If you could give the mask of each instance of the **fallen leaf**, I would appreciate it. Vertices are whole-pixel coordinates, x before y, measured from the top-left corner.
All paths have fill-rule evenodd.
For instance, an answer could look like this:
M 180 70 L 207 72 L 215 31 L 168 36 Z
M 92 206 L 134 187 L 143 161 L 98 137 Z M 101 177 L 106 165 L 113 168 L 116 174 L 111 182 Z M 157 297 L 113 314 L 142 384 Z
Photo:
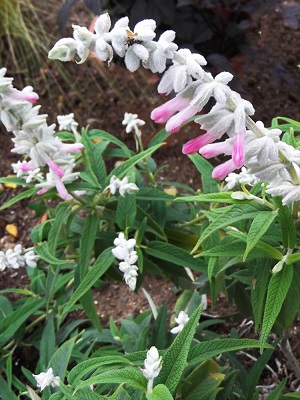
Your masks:
M 5 228 L 9 235 L 10 235 L 16 238 L 18 237 L 18 230 L 16 225 L 14 224 L 7 224 Z

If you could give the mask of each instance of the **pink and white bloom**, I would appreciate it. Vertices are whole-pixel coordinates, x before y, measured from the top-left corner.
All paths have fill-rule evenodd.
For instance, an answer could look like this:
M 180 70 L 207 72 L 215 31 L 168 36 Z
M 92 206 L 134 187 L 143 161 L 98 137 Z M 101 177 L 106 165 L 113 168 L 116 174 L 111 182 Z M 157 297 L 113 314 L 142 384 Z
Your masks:
M 162 105 L 154 109 L 151 113 L 151 119 L 158 123 L 164 123 L 168 121 L 176 112 L 186 109 L 189 105 L 190 101 L 189 98 L 184 97 L 180 97 L 179 95 L 174 98 L 168 101 Z
M 4 95 L 10 99 L 16 101 L 25 101 L 33 104 L 34 103 L 39 99 L 39 97 L 37 93 L 33 92 L 33 88 L 30 86 L 26 86 L 28 87 L 24 87 L 22 91 L 20 91 L 14 88 L 9 91 L 9 92 Z

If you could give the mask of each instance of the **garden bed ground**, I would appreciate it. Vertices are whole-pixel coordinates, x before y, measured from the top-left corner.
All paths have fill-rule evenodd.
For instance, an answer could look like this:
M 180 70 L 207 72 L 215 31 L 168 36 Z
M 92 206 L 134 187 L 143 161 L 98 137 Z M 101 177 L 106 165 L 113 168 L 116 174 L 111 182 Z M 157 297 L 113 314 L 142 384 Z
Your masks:
M 125 112 L 136 113 L 147 122 L 143 132 L 146 143 L 160 128 L 150 120 L 150 111 L 163 101 L 156 91 L 158 79 L 145 71 L 134 74 L 129 73 L 121 66 L 113 65 L 108 69 L 93 58 L 83 65 L 76 65 L 68 62 L 65 66 L 70 82 L 63 79 L 57 62 L 47 61 L 43 64 L 42 69 L 46 82 L 38 74 L 28 82 L 39 94 L 43 112 L 49 115 L 48 123 L 53 123 L 58 114 L 75 113 L 75 117 L 81 126 L 88 124 L 94 128 L 100 128 L 114 134 L 134 149 L 134 138 L 123 131 L 122 120 Z M 244 91 L 243 96 L 252 101 L 256 109 L 255 118 L 269 125 L 274 116 L 283 116 L 300 120 L 300 102 L 299 93 L 300 71 L 296 65 L 300 63 L 300 30 L 296 31 L 284 25 L 277 9 L 258 21 L 253 21 L 249 34 L 250 40 L 256 40 L 255 50 L 256 58 L 251 60 L 243 56 L 235 57 L 232 63 Z M 183 129 L 169 139 L 167 144 L 157 153 L 156 160 L 159 165 L 167 165 L 163 172 L 161 179 L 189 184 L 195 188 L 201 188 L 201 181 L 198 173 L 188 158 L 181 153 L 181 145 L 198 134 L 198 125 L 194 124 Z M 94 296 L 101 321 L 107 323 L 109 314 L 117 320 L 131 313 L 135 315 L 148 308 L 148 304 L 141 292 L 137 294 L 130 292 L 126 285 L 113 282 Z M 25 200 L 0 213 L 0 249 L 5 250 L 19 242 L 30 247 L 29 235 L 33 226 L 39 223 L 40 218 L 35 217 L 34 212 L 28 209 L 28 201 Z M 167 302 L 171 311 L 176 300 L 176 295 L 172 284 L 157 277 L 147 277 L 143 286 L 149 293 L 158 307 Z M 12 173 L 10 165 L 17 160 L 16 156 L 9 152 L 11 145 L 10 135 L 5 133 L 1 125 L 0 176 Z M 0 289 L 11 287 L 26 287 L 27 279 L 23 271 L 8 270 L 1 273 L 0 280 Z M 272 75 L 270 66 L 275 63 L 281 63 L 293 81 L 284 80 L 284 73 L 279 83 Z M 300 361 L 299 328 L 297 321 L 291 329 L 290 338 L 296 357 Z M 281 378 L 290 374 L 279 354 L 277 354 L 278 363 L 274 357 L 272 366 Z M 88 19 L 86 11 L 79 7 L 73 13 L 70 23 Z M 1 205 L 16 193 L 17 189 L 3 188 L 0 197 Z M 46 11 L 42 12 L 40 18 L 45 20 L 46 25 L 55 26 L 55 13 L 52 9 L 52 18 L 45 18 Z M 222 315 L 227 313 L 227 304 L 222 298 L 215 313 Z M 16 238 L 6 231 L 7 224 L 15 224 L 19 232 Z M 16 75 L 15 85 L 21 85 L 20 77 L 13 68 L 6 65 L 9 71 L 8 75 Z M 299 385 L 291 374 L 290 385 L 292 390 L 296 389 Z M 228 333 L 232 327 L 239 328 L 234 322 L 221 328 Z M 270 51 L 267 58 L 259 57 L 267 47 Z M 57 7 L 60 2 L 51 1 Z M 269 374 L 268 383 L 272 379 Z M 60 37 L 57 32 L 56 40 Z M 76 89 L 80 88 L 80 94 Z

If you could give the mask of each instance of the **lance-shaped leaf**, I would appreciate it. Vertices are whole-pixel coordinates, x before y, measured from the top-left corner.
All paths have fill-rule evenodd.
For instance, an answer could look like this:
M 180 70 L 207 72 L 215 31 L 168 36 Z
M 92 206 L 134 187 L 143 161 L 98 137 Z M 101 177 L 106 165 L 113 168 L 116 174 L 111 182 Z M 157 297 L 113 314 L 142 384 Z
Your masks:
M 199 321 L 203 305 L 201 304 L 194 312 L 187 323 L 182 330 L 175 339 L 171 346 L 167 349 L 163 356 L 162 368 L 159 375 L 155 380 L 155 384 L 162 384 L 166 385 L 171 393 L 174 392 L 180 380 L 185 367 L 187 358 L 192 340 L 195 333 L 196 327 Z
M 207 239 L 210 235 L 216 231 L 234 223 L 242 220 L 249 219 L 254 219 L 261 210 L 261 208 L 255 204 L 236 204 L 229 207 L 221 214 L 205 229 L 193 250 L 194 253 L 203 241 Z
M 262 326 L 261 339 L 261 343 L 260 350 L 262 351 L 277 317 L 282 307 L 282 305 L 285 299 L 291 283 L 293 276 L 293 269 L 291 266 L 285 265 L 282 270 L 272 276 L 269 283 L 263 321 Z
M 63 311 L 64 314 L 70 311 L 70 308 L 91 288 L 94 284 L 106 271 L 110 266 L 114 260 L 114 257 L 111 252 L 112 248 L 108 248 L 102 252 L 98 257 L 94 264 L 85 276 L 82 281 L 73 294 L 69 301 L 66 305 Z
M 250 251 L 255 247 L 259 240 L 264 234 L 268 229 L 274 220 L 277 216 L 277 212 L 271 211 L 264 211 L 266 212 L 261 212 L 257 214 L 255 218 L 253 220 L 247 236 L 247 244 L 243 259 L 243 261 L 245 261 Z
M 208 359 L 226 352 L 232 351 L 236 351 L 249 348 L 259 348 L 261 343 L 257 340 L 251 339 L 232 339 L 230 338 L 228 339 L 212 340 L 199 343 L 194 346 L 191 350 L 188 357 L 189 366 L 192 366 L 201 362 Z M 274 348 L 270 345 L 266 344 L 265 347 L 268 348 Z

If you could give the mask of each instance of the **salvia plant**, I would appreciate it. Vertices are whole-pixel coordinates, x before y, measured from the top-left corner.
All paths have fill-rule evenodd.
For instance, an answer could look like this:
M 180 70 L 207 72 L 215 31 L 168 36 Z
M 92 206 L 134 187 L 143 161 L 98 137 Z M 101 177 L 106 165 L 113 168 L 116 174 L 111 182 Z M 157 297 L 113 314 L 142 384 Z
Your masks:
M 135 135 L 136 150 L 130 150 L 116 137 L 100 129 L 79 128 L 73 114 L 58 117 L 59 129 L 47 124 L 46 118 L 34 104 L 38 98 L 32 87 L 16 90 L 4 67 L 0 71 L 0 107 L 2 124 L 13 134 L 14 152 L 24 157 L 12 166 L 16 176 L 1 178 L 0 183 L 13 183 L 26 188 L 1 207 L 6 208 L 20 200 L 33 196 L 42 202 L 48 218 L 31 231 L 34 248 L 25 249 L 21 244 L 0 253 L 0 270 L 26 268 L 29 284 L 27 289 L 5 289 L 0 297 L 0 334 L 1 356 L 0 394 L 3 399 L 14 400 L 21 397 L 47 400 L 80 399 L 180 399 L 253 400 L 261 398 L 278 399 L 300 398 L 299 393 L 283 394 L 287 381 L 274 376 L 275 386 L 259 386 L 259 379 L 276 346 L 280 346 L 296 376 L 300 378 L 299 367 L 291 350 L 287 334 L 299 308 L 299 240 L 298 227 L 300 188 L 300 154 L 296 132 L 300 130 L 300 123 L 284 117 L 275 118 L 268 129 L 261 121 L 253 122 L 254 107 L 228 86 L 233 76 L 225 71 L 214 77 L 204 69 L 207 60 L 187 49 L 178 49 L 174 42 L 175 32 L 166 30 L 155 42 L 155 20 L 142 20 L 130 29 L 128 17 L 120 18 L 112 29 L 109 14 L 103 14 L 96 20 L 94 33 L 83 27 L 74 24 L 74 37 L 59 40 L 49 52 L 49 58 L 84 63 L 92 50 L 103 62 L 111 63 L 115 54 L 124 58 L 126 67 L 134 73 L 141 65 L 155 73 L 163 73 L 158 89 L 161 94 L 175 93 L 172 99 L 152 111 L 151 119 L 166 125 L 145 147 L 142 136 L 144 122 L 135 114 L 125 113 L 123 125 Z M 180 292 L 173 317 L 165 305 L 158 310 L 146 292 L 151 309 L 135 318 L 130 316 L 117 323 L 110 317 L 109 328 L 102 326 L 95 307 L 92 289 L 102 287 L 107 279 L 124 280 L 131 290 L 138 291 L 146 274 L 156 274 L 172 280 Z M 192 119 L 206 132 L 184 144 L 183 151 L 192 161 L 202 177 L 202 188 L 196 191 L 187 185 L 160 181 L 157 176 L 162 172 L 152 157 L 168 137 Z M 252 318 L 258 339 L 245 339 L 236 329 L 229 336 L 219 335 L 209 328 L 223 320 L 200 319 L 208 294 L 214 306 L 220 292 L 236 304 L 242 317 Z M 238 351 L 246 352 L 259 347 L 254 366 L 248 372 L 238 359 Z M 34 361 L 31 365 L 15 365 L 16 354 L 32 349 Z M 226 161 L 214 168 L 205 159 L 226 154 Z M 78 309 L 84 309 L 86 319 L 71 318 Z M 213 99 L 213 105 L 208 113 L 199 115 L 204 106 Z M 6 297 L 5 293 L 14 293 L 19 296 L 13 303 Z M 118 161 L 110 171 L 111 160 Z

